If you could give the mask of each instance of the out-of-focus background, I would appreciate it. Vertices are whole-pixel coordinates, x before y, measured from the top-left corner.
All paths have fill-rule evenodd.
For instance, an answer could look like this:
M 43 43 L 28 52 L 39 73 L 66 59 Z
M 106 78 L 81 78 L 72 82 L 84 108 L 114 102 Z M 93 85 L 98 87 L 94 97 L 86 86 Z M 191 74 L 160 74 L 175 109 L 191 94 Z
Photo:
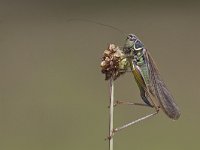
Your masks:
M 156 61 L 163 78 L 168 86 L 181 110 L 182 115 L 178 121 L 172 121 L 162 112 L 155 117 L 144 121 L 117 133 L 114 139 L 114 150 L 128 149 L 147 150 L 147 149 L 164 150 L 172 149 L 177 150 L 196 149 L 200 148 L 200 116 L 200 85 L 200 71 L 199 67 L 200 45 L 200 3 L 193 1 L 117 1 L 69 0 L 45 1 L 1 0 L 0 5 L 0 119 L 0 149 L 5 150 L 75 150 L 92 149 L 101 150 L 108 149 L 108 141 L 103 140 L 108 134 L 108 109 L 109 99 L 108 85 L 100 71 L 100 63 L 103 50 L 107 48 L 109 43 L 114 43 L 122 47 L 126 36 L 113 29 L 85 21 L 68 21 L 69 19 L 80 18 L 93 20 L 119 28 L 126 33 L 134 33 L 141 39 Z M 119 100 L 129 100 L 135 102 L 142 102 L 132 74 L 126 74 L 118 79 L 115 83 L 115 98 Z M 114 123 L 116 127 L 154 111 L 148 108 L 128 106 L 120 106 L 115 108 L 115 118 Z

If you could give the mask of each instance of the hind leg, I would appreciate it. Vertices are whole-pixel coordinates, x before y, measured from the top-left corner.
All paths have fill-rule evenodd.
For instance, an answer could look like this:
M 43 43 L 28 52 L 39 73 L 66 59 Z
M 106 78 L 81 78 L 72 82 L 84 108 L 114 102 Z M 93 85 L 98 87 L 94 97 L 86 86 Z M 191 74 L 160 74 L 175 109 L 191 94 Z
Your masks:
M 114 103 L 114 106 L 121 105 L 121 104 L 126 105 L 131 105 L 144 106 L 149 106 L 149 105 L 141 103 L 137 103 L 128 101 L 124 101 L 118 100 Z
M 121 104 L 126 105 L 131 105 L 144 106 L 153 107 L 153 106 L 150 102 L 146 96 L 145 92 L 141 87 L 140 90 L 140 95 L 142 99 L 145 103 L 146 104 L 141 103 L 137 103 L 128 101 L 124 101 L 118 100 L 114 103 L 114 106 L 121 105 Z

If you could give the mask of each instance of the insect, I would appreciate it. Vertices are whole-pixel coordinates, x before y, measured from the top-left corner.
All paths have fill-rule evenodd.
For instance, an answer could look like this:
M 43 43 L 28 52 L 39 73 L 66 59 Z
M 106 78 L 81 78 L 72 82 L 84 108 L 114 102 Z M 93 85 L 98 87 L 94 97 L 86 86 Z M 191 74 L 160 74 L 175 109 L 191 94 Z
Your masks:
M 161 110 L 170 118 L 174 120 L 177 120 L 180 116 L 180 111 L 166 85 L 162 79 L 159 72 L 155 62 L 154 61 L 149 52 L 144 46 L 144 45 L 135 34 L 129 34 L 126 38 L 124 46 L 122 52 L 126 55 L 121 59 L 127 61 L 131 69 L 132 74 L 133 74 L 140 91 L 140 95 L 145 104 L 134 103 L 130 102 L 117 101 L 116 104 L 125 104 L 138 105 L 147 106 L 155 109 L 155 112 L 138 119 L 122 126 L 114 129 L 113 134 L 118 131 L 123 129 L 136 123 L 151 117 L 155 115 Z M 69 19 L 68 22 L 73 21 L 84 21 L 89 22 L 106 27 L 111 28 L 123 34 L 124 35 L 123 31 L 115 27 L 109 25 L 94 21 L 86 19 Z M 108 77 L 107 79 L 109 79 L 110 75 L 109 71 L 113 69 L 112 67 L 110 68 L 109 69 L 110 65 L 106 65 L 110 63 L 110 59 L 109 59 L 107 63 L 106 63 L 105 62 L 101 64 L 103 68 L 104 73 L 108 71 Z M 128 72 L 128 68 L 125 62 L 123 62 L 123 65 L 124 69 L 121 73 Z M 113 56 L 109 54 L 110 58 L 112 58 L 113 58 Z M 120 74 L 118 71 L 116 77 Z M 108 60 L 103 60 L 106 61 Z
M 164 82 L 161 78 L 157 67 L 155 63 L 148 50 L 145 48 L 143 43 L 133 34 L 129 34 L 126 39 L 123 49 L 123 51 L 126 55 L 126 56 L 131 68 L 131 71 L 133 74 L 140 91 L 140 96 L 147 106 L 155 108 L 155 112 L 151 114 L 134 121 L 127 124 L 118 128 L 114 129 L 113 133 L 125 128 L 138 122 L 148 118 L 155 115 L 159 112 L 160 109 L 163 110 L 166 115 L 170 118 L 174 120 L 177 120 L 180 116 L 180 111 L 178 107 L 175 103 L 171 94 L 166 86 Z M 130 102 L 127 104 L 137 104 L 135 103 L 130 103 Z M 123 100 L 122 102 L 119 103 L 123 103 Z

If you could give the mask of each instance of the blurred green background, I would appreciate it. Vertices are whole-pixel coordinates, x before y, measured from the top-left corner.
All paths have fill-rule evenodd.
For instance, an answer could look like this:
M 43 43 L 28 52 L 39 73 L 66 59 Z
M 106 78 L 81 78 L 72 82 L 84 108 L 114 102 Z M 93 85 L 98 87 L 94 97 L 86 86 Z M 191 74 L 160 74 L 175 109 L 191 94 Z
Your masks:
M 200 78 L 199 59 L 200 51 L 199 47 L 200 41 L 200 3 L 196 1 L 121 1 L 67 0 L 50 1 L 36 0 L 28 1 L 0 0 L 0 124 L 0 150 L 74 150 L 78 149 L 83 150 L 91 149 L 102 150 L 108 149 L 108 141 L 103 140 L 108 134 L 108 108 L 109 100 L 108 85 L 100 71 L 100 64 L 102 53 L 109 43 L 114 43 L 122 47 L 126 36 L 110 28 L 88 22 L 80 21 L 67 22 L 72 18 L 81 18 L 93 20 L 119 28 L 127 33 L 133 33 L 137 35 L 152 54 L 164 79 L 181 110 L 181 118 L 177 121 L 172 121 L 162 112 L 155 117 L 128 128 L 116 134 L 114 138 L 114 150 L 128 149 L 147 150 L 170 149 L 179 150 L 196 149 L 200 148 L 200 119 L 199 115 L 200 95 Z M 141 102 L 137 86 L 131 74 L 127 74 L 115 81 L 115 98 L 119 100 L 130 100 L 136 102 Z M 127 106 L 120 106 L 115 108 L 115 118 L 114 123 L 116 127 L 154 111 L 146 108 Z

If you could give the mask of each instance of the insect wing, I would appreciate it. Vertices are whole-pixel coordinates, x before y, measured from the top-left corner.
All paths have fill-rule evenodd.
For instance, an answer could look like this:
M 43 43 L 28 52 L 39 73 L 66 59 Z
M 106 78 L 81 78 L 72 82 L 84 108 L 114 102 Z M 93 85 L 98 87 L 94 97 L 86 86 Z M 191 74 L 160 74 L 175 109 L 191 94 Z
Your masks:
M 174 100 L 171 94 L 167 88 L 164 82 L 161 78 L 159 72 L 155 63 L 149 52 L 145 49 L 144 49 L 145 50 L 144 52 L 147 65 L 148 64 L 150 79 L 149 91 L 152 93 L 154 93 L 155 97 L 159 100 L 160 106 L 162 109 L 166 114 L 168 116 L 172 119 L 177 120 L 180 116 L 180 112 L 178 107 L 174 101 Z

